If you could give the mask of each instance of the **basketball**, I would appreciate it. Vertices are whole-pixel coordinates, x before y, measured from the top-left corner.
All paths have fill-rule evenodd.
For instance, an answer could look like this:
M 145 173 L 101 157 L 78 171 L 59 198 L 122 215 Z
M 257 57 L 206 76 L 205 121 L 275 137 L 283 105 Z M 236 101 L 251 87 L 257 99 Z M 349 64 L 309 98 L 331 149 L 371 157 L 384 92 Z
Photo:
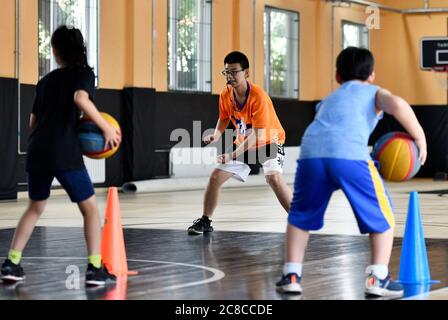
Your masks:
M 105 140 L 101 130 L 97 126 L 93 121 L 86 117 L 80 119 L 78 138 L 80 142 L 82 151 L 84 155 L 90 158 L 95 159 L 105 159 L 110 157 L 118 151 L 119 146 L 112 148 L 108 146 L 104 148 L 105 144 Z M 106 113 L 100 111 L 100 113 L 106 120 L 110 124 L 121 131 L 121 129 L 117 121 L 113 117 Z
M 418 149 L 411 136 L 403 132 L 391 132 L 381 137 L 374 146 L 372 154 L 373 159 L 379 161 L 380 165 L 380 172 L 384 179 L 396 182 L 407 181 L 416 175 L 420 168 L 420 163 L 418 159 Z

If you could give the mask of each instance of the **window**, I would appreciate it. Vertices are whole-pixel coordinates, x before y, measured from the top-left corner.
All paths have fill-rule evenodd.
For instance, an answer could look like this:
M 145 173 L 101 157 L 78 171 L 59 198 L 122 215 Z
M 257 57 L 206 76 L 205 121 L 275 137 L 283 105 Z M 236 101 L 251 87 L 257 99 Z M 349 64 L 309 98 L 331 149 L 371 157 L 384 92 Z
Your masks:
M 343 49 L 344 49 L 350 46 L 356 47 L 369 48 L 369 36 L 368 29 L 365 25 L 353 23 L 346 21 L 342 21 L 342 37 Z
M 50 42 L 53 31 L 61 25 L 73 26 L 80 29 L 84 37 L 86 43 L 88 54 L 88 61 L 90 66 L 94 68 L 94 71 L 97 76 L 98 67 L 98 0 L 39 0 L 39 78 L 41 78 L 51 71 L 58 67 L 51 52 L 51 46 Z
M 265 49 L 265 88 L 270 95 L 276 97 L 299 98 L 299 14 L 294 12 L 265 7 L 264 24 L 265 39 L 264 43 Z
M 169 89 L 173 90 L 198 91 L 211 92 L 211 0 L 170 0 L 169 3 L 168 54 Z

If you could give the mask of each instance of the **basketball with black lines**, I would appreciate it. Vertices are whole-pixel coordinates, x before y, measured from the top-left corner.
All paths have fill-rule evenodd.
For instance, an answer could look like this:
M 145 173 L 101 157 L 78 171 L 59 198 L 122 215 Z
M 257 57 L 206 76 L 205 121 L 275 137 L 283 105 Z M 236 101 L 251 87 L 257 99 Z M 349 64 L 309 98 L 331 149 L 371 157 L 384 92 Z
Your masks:
M 110 157 L 115 154 L 119 147 L 119 145 L 115 147 L 105 146 L 105 140 L 102 132 L 98 126 L 90 119 L 86 117 L 80 119 L 78 131 L 78 135 L 81 146 L 82 151 L 84 155 L 90 158 L 95 159 L 105 159 Z M 119 123 L 110 115 L 101 111 L 100 113 L 107 122 L 115 128 L 121 131 Z

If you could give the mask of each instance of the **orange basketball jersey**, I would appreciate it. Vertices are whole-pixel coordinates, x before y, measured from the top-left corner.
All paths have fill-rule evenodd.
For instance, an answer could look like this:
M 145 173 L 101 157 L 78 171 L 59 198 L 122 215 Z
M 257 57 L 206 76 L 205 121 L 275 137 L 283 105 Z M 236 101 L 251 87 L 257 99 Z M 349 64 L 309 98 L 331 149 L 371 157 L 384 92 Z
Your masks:
M 253 128 L 261 129 L 261 134 L 257 142 L 257 148 L 267 144 L 273 143 L 284 144 L 285 140 L 285 132 L 277 116 L 272 102 L 270 98 L 262 88 L 249 82 L 249 93 L 245 105 L 241 108 L 236 101 L 233 88 L 229 86 L 222 91 L 220 95 L 220 114 L 219 119 L 223 121 L 231 120 L 237 131 L 237 138 L 235 142 L 239 146 L 251 132 Z

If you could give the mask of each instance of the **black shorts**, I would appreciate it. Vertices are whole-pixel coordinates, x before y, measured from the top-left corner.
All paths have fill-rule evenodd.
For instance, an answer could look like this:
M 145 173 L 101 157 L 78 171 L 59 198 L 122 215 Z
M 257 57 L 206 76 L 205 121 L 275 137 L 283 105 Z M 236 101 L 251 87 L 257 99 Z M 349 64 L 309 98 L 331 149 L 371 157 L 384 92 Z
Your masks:
M 94 193 L 93 185 L 86 169 L 82 169 L 78 170 L 45 172 L 34 173 L 28 173 L 28 188 L 29 198 L 34 201 L 41 201 L 46 200 L 50 197 L 50 192 L 53 179 L 56 178 L 65 190 L 73 203 L 78 203 L 88 199 L 95 194 Z

